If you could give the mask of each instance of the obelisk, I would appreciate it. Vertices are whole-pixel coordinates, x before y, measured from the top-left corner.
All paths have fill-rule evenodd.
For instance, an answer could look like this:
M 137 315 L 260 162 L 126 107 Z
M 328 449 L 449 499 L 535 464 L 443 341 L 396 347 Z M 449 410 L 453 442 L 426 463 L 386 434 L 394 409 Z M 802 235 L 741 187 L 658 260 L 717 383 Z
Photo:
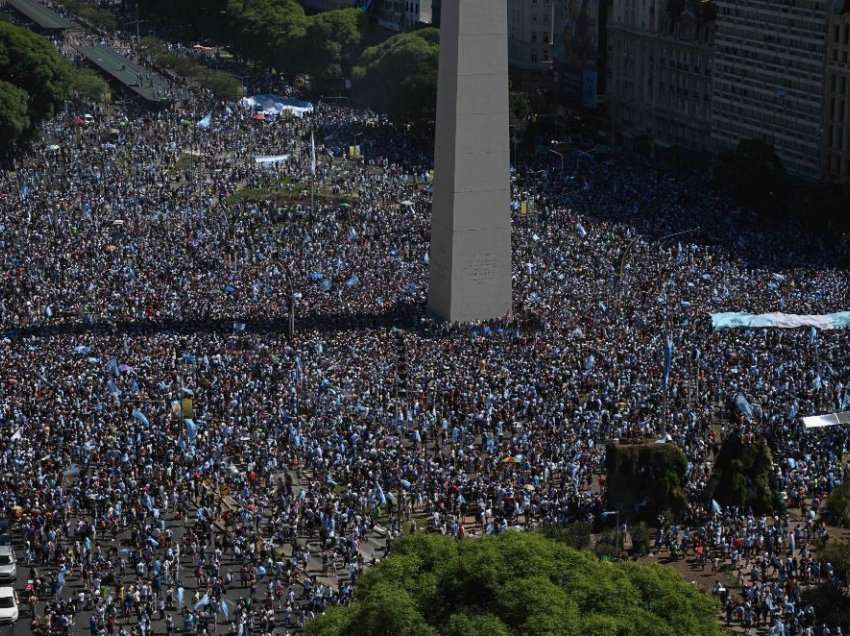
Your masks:
M 497 318 L 510 314 L 512 293 L 509 162 L 509 128 L 507 9 L 506 0 L 444 0 L 442 5 L 439 62 L 430 265 L 429 311 L 445 321 L 462 322 Z

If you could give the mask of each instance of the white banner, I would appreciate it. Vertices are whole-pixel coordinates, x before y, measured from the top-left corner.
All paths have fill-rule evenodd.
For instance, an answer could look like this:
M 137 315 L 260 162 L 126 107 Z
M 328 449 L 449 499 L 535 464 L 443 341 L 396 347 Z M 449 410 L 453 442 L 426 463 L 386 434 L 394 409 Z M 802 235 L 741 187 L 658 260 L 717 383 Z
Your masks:
M 819 330 L 827 330 L 850 329 L 850 312 L 840 312 L 822 315 L 805 315 L 789 314 L 777 312 L 761 314 L 754 314 L 742 312 L 711 313 L 712 325 L 715 330 L 741 328 L 776 328 L 791 329 L 803 327 L 813 327 Z
M 834 413 L 817 416 L 810 416 L 801 418 L 806 429 L 830 427 L 850 423 L 850 412 L 841 412 L 839 413 Z

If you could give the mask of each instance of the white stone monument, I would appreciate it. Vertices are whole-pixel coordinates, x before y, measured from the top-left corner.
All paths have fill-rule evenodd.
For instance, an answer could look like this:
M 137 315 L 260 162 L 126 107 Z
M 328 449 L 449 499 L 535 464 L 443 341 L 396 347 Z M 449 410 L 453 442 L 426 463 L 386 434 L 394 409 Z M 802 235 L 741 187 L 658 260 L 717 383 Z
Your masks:
M 441 18 L 430 268 L 429 312 L 452 323 L 503 317 L 511 312 L 512 299 L 509 157 L 509 123 L 507 9 L 506 0 L 443 0 Z

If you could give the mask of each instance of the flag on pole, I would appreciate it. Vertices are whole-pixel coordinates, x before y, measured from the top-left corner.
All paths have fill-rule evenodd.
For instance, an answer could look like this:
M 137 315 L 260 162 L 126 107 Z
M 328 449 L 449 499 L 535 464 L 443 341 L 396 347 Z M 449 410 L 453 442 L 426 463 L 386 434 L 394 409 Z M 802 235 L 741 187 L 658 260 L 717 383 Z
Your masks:
M 666 340 L 664 352 L 664 361 L 663 384 L 665 387 L 669 385 L 670 374 L 672 366 L 673 348 L 673 342 L 671 336 L 668 335 Z
M 737 408 L 741 414 L 748 418 L 753 418 L 754 414 L 752 407 L 746 398 L 743 394 L 738 394 L 735 400 L 735 403 Z
M 198 430 L 197 426 L 192 419 L 185 419 L 184 422 L 186 429 L 187 436 L 190 443 L 196 439 Z
M 209 595 L 204 593 L 204 596 L 199 599 L 192 608 L 196 611 L 205 606 L 209 604 Z
M 132 418 L 136 420 L 146 428 L 150 427 L 149 426 L 149 421 L 143 413 L 138 409 L 134 409 L 131 414 Z
M 311 174 L 315 177 L 317 164 L 316 161 L 316 151 L 314 135 L 313 131 L 311 131 Z

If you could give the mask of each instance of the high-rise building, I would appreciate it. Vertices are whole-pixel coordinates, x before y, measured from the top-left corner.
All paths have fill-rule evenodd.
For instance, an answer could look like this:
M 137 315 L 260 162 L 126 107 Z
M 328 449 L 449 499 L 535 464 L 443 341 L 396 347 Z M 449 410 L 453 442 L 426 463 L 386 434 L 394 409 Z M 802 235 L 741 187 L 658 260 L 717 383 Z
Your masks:
M 513 71 L 512 86 L 520 79 L 522 84 L 542 86 L 553 81 L 561 95 L 588 108 L 595 108 L 599 91 L 604 92 L 605 26 L 608 7 L 612 0 L 508 0 L 509 29 L 509 61 Z
M 543 71 L 551 68 L 553 52 L 552 44 L 553 38 L 554 13 L 556 9 L 556 0 L 508 0 L 508 25 L 509 63 L 514 68 L 532 71 Z
M 424 24 L 432 24 L 432 0 L 374 0 L 378 22 L 382 27 L 395 31 L 408 31 Z
M 629 145 L 634 142 L 646 142 L 651 146 L 675 146 L 702 153 L 710 152 L 711 145 L 712 50 L 715 28 L 716 7 L 711 0 L 681 0 L 674 2 L 655 0 L 614 0 L 608 18 L 607 93 L 612 127 L 618 139 Z
M 718 7 L 718 21 L 715 45 L 712 115 L 713 136 L 718 150 L 733 147 L 743 139 L 760 138 L 773 145 L 789 173 L 808 178 L 818 178 L 821 174 L 823 129 L 824 71 L 827 10 L 835 0 L 716 0 Z
M 360 5 L 359 0 L 301 0 L 301 2 L 305 8 L 316 11 L 325 11 L 356 6 Z
M 823 175 L 832 180 L 843 182 L 850 181 L 850 1 L 846 2 L 842 1 L 834 4 L 827 21 L 825 71 L 824 84 L 824 106 Z

